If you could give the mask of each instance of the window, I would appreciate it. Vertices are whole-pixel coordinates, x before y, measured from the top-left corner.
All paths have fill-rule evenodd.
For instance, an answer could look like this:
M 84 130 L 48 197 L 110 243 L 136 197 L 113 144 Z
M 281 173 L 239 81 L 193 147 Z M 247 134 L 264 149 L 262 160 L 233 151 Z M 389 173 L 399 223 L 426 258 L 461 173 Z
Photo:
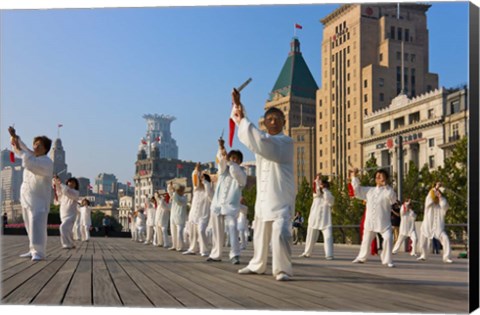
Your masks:
M 364 102 L 366 103 L 368 100 L 368 96 L 366 93 L 364 96 Z
M 383 60 L 383 53 L 380 53 L 379 56 L 379 61 L 382 62 Z
M 319 105 L 321 108 L 322 106 L 322 100 L 320 98 Z
M 434 109 L 429 109 L 428 112 L 428 117 L 429 119 L 434 118 Z
M 410 114 L 409 115 L 409 124 L 413 124 L 419 122 L 420 120 L 420 112 L 415 112 Z
M 401 40 L 402 40 L 402 28 L 399 27 L 397 31 L 397 36 L 398 38 L 396 39 Z
M 335 120 L 332 120 L 332 128 L 336 127 L 335 126 Z
M 379 99 L 382 103 L 384 100 L 384 93 L 380 93 L 379 95 Z
M 322 157 L 323 155 L 323 150 L 320 150 L 319 152 L 319 156 Z
M 332 149 L 332 154 L 335 154 L 335 146 L 333 146 Z
M 367 116 L 368 114 L 368 109 L 365 108 L 364 111 L 364 116 Z
M 383 134 L 383 132 L 388 131 L 391 129 L 390 122 L 391 121 L 387 121 L 387 122 L 382 123 L 380 127 L 380 130 Z
M 379 86 L 382 87 L 384 86 L 384 78 L 379 78 Z
M 350 114 L 348 114 L 347 117 L 347 122 L 350 122 Z
M 391 39 L 395 39 L 395 28 L 396 27 L 392 26 L 391 25 L 390 36 Z
M 319 115 L 319 119 L 322 119 L 322 112 L 320 112 Z
M 430 138 L 428 141 L 430 149 L 431 148 L 435 146 L 435 140 L 434 138 Z
M 335 99 L 335 94 L 332 94 L 332 101 L 336 100 Z
M 403 127 L 405 125 L 405 121 L 404 117 L 399 117 L 394 120 L 394 129 L 401 127 Z
M 319 127 L 319 131 L 322 131 L 322 124 L 320 124 Z
M 348 142 L 347 145 L 348 150 L 350 150 L 351 146 L 350 147 L 350 142 Z
M 350 101 L 347 101 L 347 108 L 350 108 Z
M 319 167 L 320 165 L 320 169 L 323 169 L 323 163 L 321 161 Z
M 323 138 L 321 136 L 319 139 L 319 143 L 322 144 L 322 142 Z
M 396 60 L 401 60 L 401 52 L 398 52 L 397 50 L 396 55 Z
M 347 131 L 347 135 L 350 136 L 350 128 L 348 128 Z
M 460 112 L 460 102 L 459 100 L 455 100 L 450 103 L 450 114 L 452 114 Z
M 429 157 L 429 168 L 434 168 L 435 166 L 435 159 L 433 155 L 432 155 L 430 156 Z
M 347 87 L 347 95 L 350 95 L 350 87 Z
M 335 87 L 335 81 L 332 80 L 332 88 Z
M 372 127 L 370 129 L 370 135 L 374 135 L 375 133 L 375 129 L 376 128 Z
M 364 80 L 364 88 L 367 88 L 368 86 L 368 81 L 366 80 Z
M 350 81 L 350 73 L 347 73 L 347 81 Z
M 335 160 L 332 160 L 332 167 L 335 167 Z
M 408 61 L 409 54 L 407 53 L 405 53 L 404 56 L 404 61 Z
M 411 54 L 410 56 L 410 60 L 411 62 L 415 62 L 416 58 L 416 55 L 415 54 Z
M 405 29 L 405 40 L 407 43 L 410 39 L 409 33 L 409 29 Z

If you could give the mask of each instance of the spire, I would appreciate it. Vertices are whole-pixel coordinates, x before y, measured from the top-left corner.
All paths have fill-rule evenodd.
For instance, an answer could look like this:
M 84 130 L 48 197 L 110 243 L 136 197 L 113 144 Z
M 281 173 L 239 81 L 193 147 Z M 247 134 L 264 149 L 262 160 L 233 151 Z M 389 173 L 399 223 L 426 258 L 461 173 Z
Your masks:
M 316 91 L 318 87 L 302 55 L 300 48 L 300 42 L 297 37 L 293 37 L 290 46 L 290 51 L 282 69 L 270 94 L 270 101 L 277 97 L 283 97 L 288 95 L 315 99 Z

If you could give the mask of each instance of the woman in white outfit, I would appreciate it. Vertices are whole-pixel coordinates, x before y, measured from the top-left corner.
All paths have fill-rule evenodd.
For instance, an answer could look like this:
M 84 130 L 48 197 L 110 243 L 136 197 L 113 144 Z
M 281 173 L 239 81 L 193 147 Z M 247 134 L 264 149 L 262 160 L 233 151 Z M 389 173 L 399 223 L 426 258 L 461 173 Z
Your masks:
M 410 238 L 412 242 L 411 256 L 416 256 L 416 251 L 417 237 L 415 227 L 415 223 L 416 215 L 411 206 L 411 200 L 407 199 L 401 207 L 400 212 L 400 218 L 401 218 L 399 230 L 399 235 L 393 249 L 392 254 L 396 254 L 400 248 L 406 238 Z
M 152 244 L 154 238 L 155 214 L 157 205 L 156 204 L 156 200 L 154 197 L 148 198 L 146 195 L 146 203 L 145 207 L 146 215 L 146 239 L 144 243 L 145 245 Z
M 80 203 L 78 208 L 77 206 L 77 212 L 73 228 L 73 239 L 76 241 L 81 240 L 81 226 L 80 221 L 81 217 L 79 208 L 81 205 Z
M 320 179 L 320 174 L 316 176 L 314 188 L 313 200 L 308 221 L 307 235 L 306 240 L 305 251 L 299 256 L 307 258 L 311 256 L 315 244 L 318 239 L 319 231 L 322 231 L 324 242 L 324 247 L 325 257 L 328 261 L 333 259 L 333 242 L 332 227 L 331 210 L 334 202 L 334 198 L 332 194 L 329 190 L 329 183 Z
M 360 186 L 360 182 L 357 176 L 359 170 L 355 168 L 351 175 L 351 183 L 354 189 L 355 197 L 366 201 L 367 210 L 364 225 L 364 231 L 360 250 L 358 256 L 351 262 L 356 263 L 363 263 L 367 260 L 370 244 L 376 233 L 381 233 L 383 239 L 383 243 L 381 257 L 382 264 L 390 268 L 394 267 L 392 260 L 392 248 L 393 238 L 391 220 L 391 205 L 397 202 L 396 192 L 387 184 L 388 174 L 384 169 L 378 170 L 375 174 L 376 187 L 370 187 Z
M 248 242 L 248 224 L 249 226 L 247 214 L 248 214 L 248 208 L 245 204 L 245 199 L 242 197 L 240 201 L 241 203 L 240 210 L 237 219 L 237 227 L 239 234 L 240 244 L 240 248 L 241 250 L 245 250 L 247 246 Z
M 129 226 L 131 234 L 131 240 L 136 242 L 137 241 L 137 237 L 136 218 L 137 214 L 136 210 L 135 212 L 131 210 L 129 213 L 129 221 L 130 225 Z
M 84 241 L 89 241 L 90 237 L 90 228 L 92 223 L 91 218 L 91 209 L 89 200 L 85 199 L 83 199 L 81 204 L 80 211 L 81 221 L 80 219 L 81 233 L 81 240 Z
M 136 219 L 137 237 L 137 242 L 144 242 L 146 239 L 146 218 L 144 213 L 144 209 L 140 209 L 138 212 Z
M 418 260 L 427 260 L 428 245 L 428 241 L 434 238 L 439 240 L 443 248 L 443 263 L 452 263 L 450 257 L 451 251 L 449 239 L 444 229 L 445 223 L 445 216 L 449 206 L 446 199 L 442 194 L 440 190 L 442 184 L 438 181 L 433 188 L 429 192 L 425 201 L 425 209 L 423 221 L 421 227 L 421 233 L 419 245 L 421 251 L 421 255 Z
M 58 198 L 60 205 L 60 216 L 61 220 L 60 231 L 60 238 L 63 249 L 70 249 L 75 248 L 74 244 L 73 235 L 73 226 L 76 218 L 78 205 L 77 203 L 79 195 L 79 184 L 77 179 L 72 177 L 66 181 L 66 185 L 61 183 L 61 179 L 55 176 L 54 181 Z
M 172 247 L 169 248 L 169 250 L 173 250 L 182 251 L 184 246 L 184 232 L 187 214 L 187 198 L 188 197 L 184 196 L 185 191 L 185 187 L 183 185 L 179 185 L 175 190 L 172 182 L 170 182 L 168 186 L 168 192 L 171 197 L 172 207 L 171 205 L 170 222 L 170 228 L 172 239 Z
M 170 208 L 169 197 L 168 193 L 162 194 L 156 193 L 155 197 L 157 201 L 157 208 L 155 218 L 155 228 L 156 242 L 156 246 L 162 246 L 166 249 L 169 245 L 168 232 L 168 225 L 170 218 Z

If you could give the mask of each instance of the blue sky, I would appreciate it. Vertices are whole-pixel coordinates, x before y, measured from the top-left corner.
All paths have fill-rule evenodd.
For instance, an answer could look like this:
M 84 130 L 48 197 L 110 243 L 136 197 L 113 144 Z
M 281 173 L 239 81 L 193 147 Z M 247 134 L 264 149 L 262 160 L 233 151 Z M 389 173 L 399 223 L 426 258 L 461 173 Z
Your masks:
M 200 7 L 21 10 L 4 10 L 0 13 L 1 51 L 1 149 L 8 148 L 7 126 L 14 124 L 20 136 L 29 144 L 34 136 L 44 134 L 53 139 L 57 138 L 57 124 L 63 124 L 60 134 L 65 149 L 69 171 L 75 176 L 93 178 L 101 172 L 114 173 L 121 182 L 132 181 L 138 145 L 146 130 L 143 114 L 152 113 L 173 115 L 178 119 L 172 123 L 172 135 L 177 141 L 180 159 L 206 162 L 214 159 L 218 139 L 224 127 L 227 135 L 231 89 L 250 77 L 254 79 L 242 94 L 242 99 L 251 120 L 256 122 L 263 113 L 263 107 L 287 57 L 296 22 L 304 27 L 297 31 L 304 57 L 316 81 L 320 85 L 320 44 L 322 40 L 322 25 L 319 20 L 338 8 L 339 4 L 318 4 L 314 5 L 209 6 Z M 468 2 L 435 2 L 427 13 L 430 36 L 430 71 L 439 74 L 440 86 L 452 87 L 468 82 Z M 244 152 L 246 160 L 253 160 L 253 155 L 235 139 L 234 146 Z

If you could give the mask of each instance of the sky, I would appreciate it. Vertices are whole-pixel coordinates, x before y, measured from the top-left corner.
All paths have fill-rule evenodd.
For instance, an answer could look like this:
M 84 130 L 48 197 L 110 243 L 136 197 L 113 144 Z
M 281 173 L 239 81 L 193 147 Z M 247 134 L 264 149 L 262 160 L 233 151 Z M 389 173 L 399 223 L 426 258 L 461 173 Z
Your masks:
M 257 124 L 269 95 L 288 55 L 296 22 L 304 28 L 297 31 L 303 56 L 318 85 L 321 86 L 320 48 L 323 28 L 320 20 L 341 5 L 337 4 L 290 5 L 208 6 L 144 8 L 112 8 L 1 10 L 0 15 L 0 149 L 9 148 L 7 127 L 14 124 L 17 132 L 28 145 L 36 135 L 46 135 L 56 140 L 58 129 L 65 150 L 68 170 L 73 176 L 89 178 L 93 182 L 98 173 L 113 173 L 120 182 L 133 181 L 138 144 L 147 131 L 143 114 L 165 114 L 177 117 L 171 126 L 172 136 L 177 141 L 180 159 L 204 162 L 213 161 L 217 148 L 217 141 L 223 130 L 228 134 L 228 119 L 231 107 L 231 90 L 251 76 L 252 81 L 242 92 L 242 100 L 250 120 Z M 468 82 L 468 2 L 432 2 L 427 17 L 430 40 L 430 72 L 439 73 L 439 86 L 454 87 Z M 235 137 L 233 147 L 242 150 L 245 161 L 254 160 L 253 156 Z

